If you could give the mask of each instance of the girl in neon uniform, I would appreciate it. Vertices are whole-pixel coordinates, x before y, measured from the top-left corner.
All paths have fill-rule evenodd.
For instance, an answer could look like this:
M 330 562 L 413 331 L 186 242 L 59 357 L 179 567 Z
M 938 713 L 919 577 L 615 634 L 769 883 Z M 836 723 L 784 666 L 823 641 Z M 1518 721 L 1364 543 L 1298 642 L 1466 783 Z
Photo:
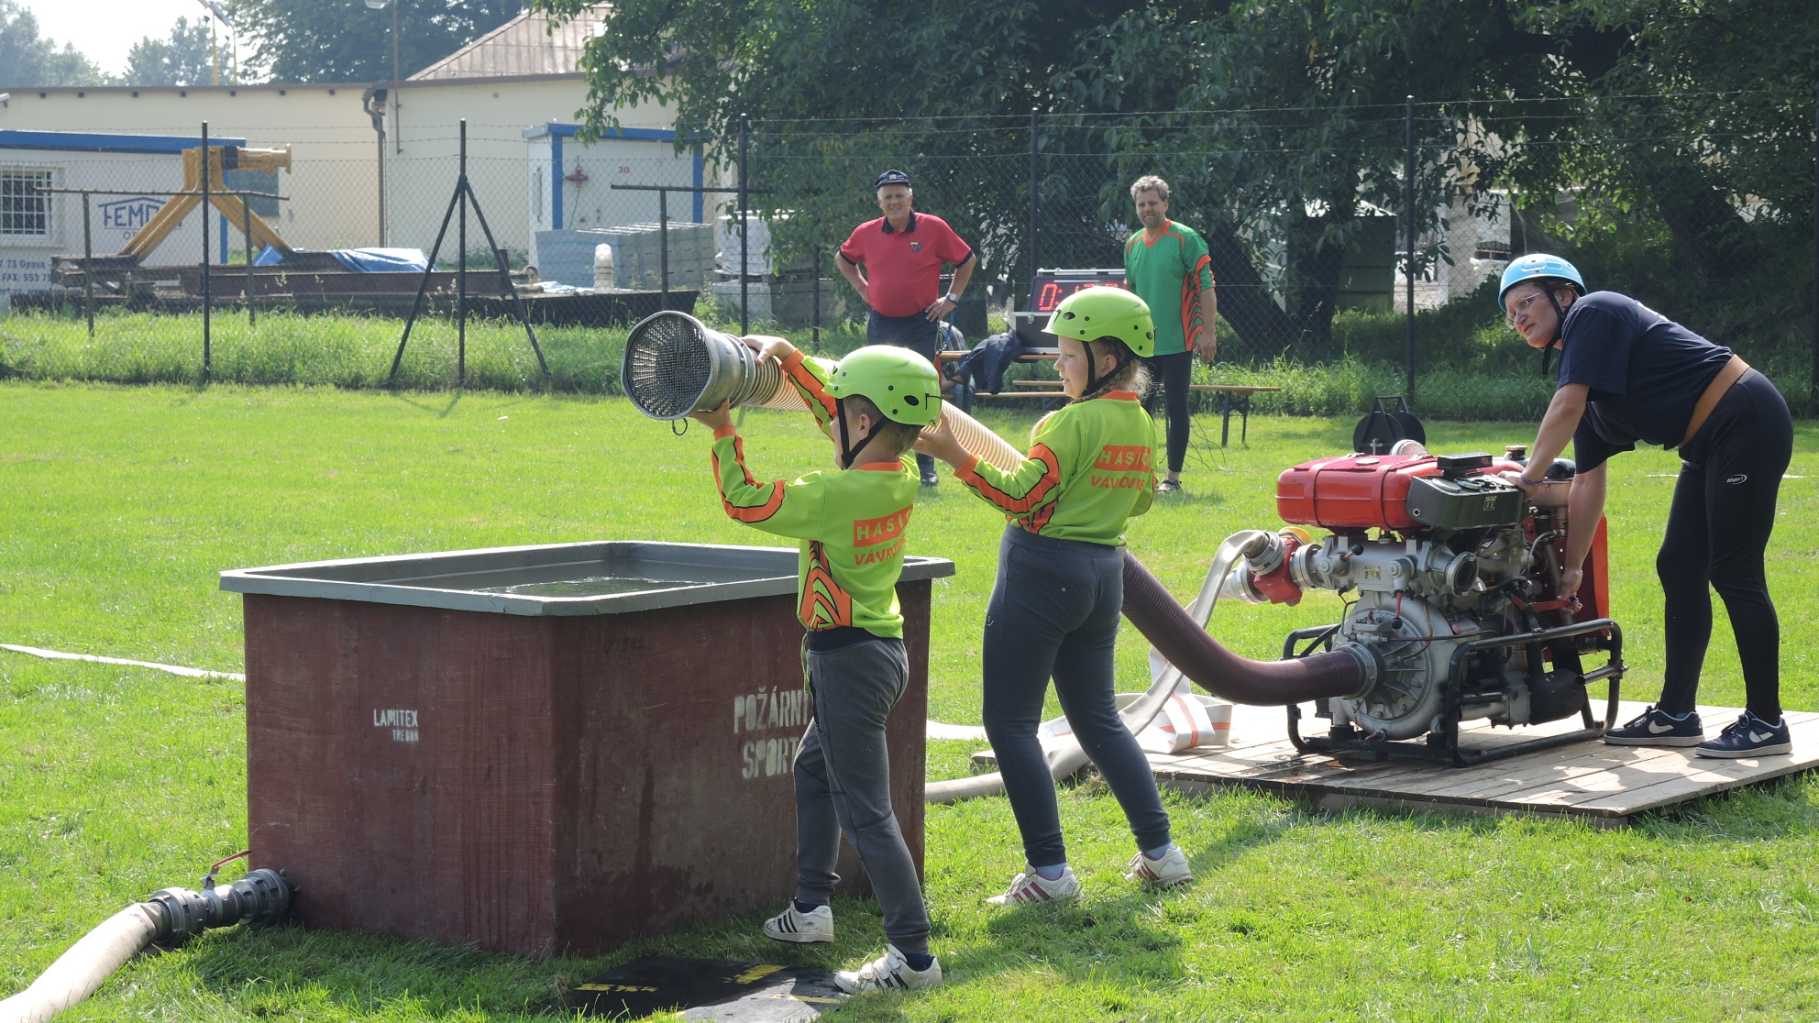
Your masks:
M 1153 422 L 1140 403 L 1146 377 L 1140 358 L 1154 351 L 1154 325 L 1145 302 L 1122 288 L 1095 287 L 1076 292 L 1058 306 L 1047 329 L 1059 339 L 1058 370 L 1071 403 L 1037 423 L 1025 461 L 1007 473 L 966 452 L 944 425 L 925 434 L 918 447 L 951 464 L 961 482 L 1007 515 L 995 584 L 984 632 L 983 718 L 1024 843 L 1027 870 L 1017 873 L 1006 891 L 987 901 L 998 905 L 1080 898 L 1082 887 L 1067 862 L 1052 779 L 1036 733 L 1050 677 L 1073 732 L 1123 807 L 1138 846 L 1125 876 L 1167 887 L 1192 880 L 1186 856 L 1170 841 L 1170 825 L 1144 754 L 1118 716 L 1114 698 L 1114 651 L 1121 610 L 1123 529 L 1128 518 L 1148 511 L 1155 486 Z

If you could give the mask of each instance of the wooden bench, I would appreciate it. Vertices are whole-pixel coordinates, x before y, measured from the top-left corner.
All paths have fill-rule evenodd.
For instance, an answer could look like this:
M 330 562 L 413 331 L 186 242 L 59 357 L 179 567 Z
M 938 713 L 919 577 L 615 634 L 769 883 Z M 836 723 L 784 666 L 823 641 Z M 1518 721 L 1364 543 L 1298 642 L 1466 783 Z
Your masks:
M 1228 446 L 1230 417 L 1235 411 L 1241 417 L 1241 445 L 1248 442 L 1248 415 L 1251 410 L 1251 399 L 1254 394 L 1279 392 L 1281 387 L 1266 385 L 1209 384 L 1191 384 L 1190 389 L 1195 392 L 1213 394 L 1215 398 L 1215 412 L 1222 416 L 1221 447 Z M 962 409 L 970 412 L 972 400 L 980 399 L 992 400 L 1019 399 L 1065 399 L 1068 395 L 1056 389 L 1057 381 L 1050 379 L 1027 379 L 1009 380 L 1007 390 L 992 394 L 976 394 L 970 386 L 955 385 L 956 401 Z M 1051 348 L 1024 349 L 1015 360 L 1021 363 L 1053 362 L 1059 351 Z M 969 351 L 946 351 L 937 353 L 937 368 L 967 355 Z
M 1209 392 L 1215 394 L 1215 412 L 1222 415 L 1221 447 L 1227 446 L 1229 435 L 1229 423 L 1231 414 L 1235 411 L 1241 415 L 1241 445 L 1247 444 L 1248 428 L 1248 415 L 1251 410 L 1251 399 L 1254 394 L 1279 392 L 1281 387 L 1266 385 L 1190 384 L 1190 390 L 1197 392 Z

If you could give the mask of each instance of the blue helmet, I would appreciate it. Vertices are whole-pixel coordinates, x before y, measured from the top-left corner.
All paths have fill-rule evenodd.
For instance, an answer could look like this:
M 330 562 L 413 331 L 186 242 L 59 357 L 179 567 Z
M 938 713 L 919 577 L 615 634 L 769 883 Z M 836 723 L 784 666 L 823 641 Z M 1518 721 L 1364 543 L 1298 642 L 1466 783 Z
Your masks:
M 1530 253 L 1516 258 L 1510 262 L 1503 273 L 1497 298 L 1498 309 L 1503 310 L 1506 293 L 1517 285 L 1526 281 L 1545 279 L 1563 280 L 1573 285 L 1582 296 L 1587 290 L 1581 274 L 1571 263 L 1557 256 L 1543 253 Z

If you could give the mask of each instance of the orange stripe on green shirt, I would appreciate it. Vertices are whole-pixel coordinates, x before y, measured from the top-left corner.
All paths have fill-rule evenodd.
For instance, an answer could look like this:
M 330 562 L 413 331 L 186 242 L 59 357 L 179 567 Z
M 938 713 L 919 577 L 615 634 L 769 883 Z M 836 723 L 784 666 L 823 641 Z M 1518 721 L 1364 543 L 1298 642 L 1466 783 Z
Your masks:
M 754 493 L 729 495 L 725 492 L 718 453 L 709 450 L 717 488 L 720 492 L 725 510 L 729 517 L 744 523 L 762 522 L 774 515 L 784 500 L 785 483 L 781 480 L 772 481 L 767 495 L 745 464 L 742 438 L 728 428 L 716 431 L 716 438 L 732 435 L 735 461 L 744 479 L 742 490 L 748 489 Z M 736 503 L 735 498 L 750 499 L 763 495 L 761 503 Z
M 804 354 L 797 350 L 786 358 L 781 365 L 788 379 L 811 405 L 817 406 L 826 417 L 817 416 L 824 422 L 830 420 L 837 414 L 837 401 L 830 395 L 822 381 L 807 368 Z
M 957 474 L 958 478 L 995 506 L 1012 515 L 1022 515 L 1039 506 L 1060 482 L 1060 464 L 1054 453 L 1045 444 L 1035 444 L 1025 458 L 1042 462 L 1044 466 L 1043 472 L 1024 495 L 1018 496 L 996 487 L 977 472 L 978 459 Z

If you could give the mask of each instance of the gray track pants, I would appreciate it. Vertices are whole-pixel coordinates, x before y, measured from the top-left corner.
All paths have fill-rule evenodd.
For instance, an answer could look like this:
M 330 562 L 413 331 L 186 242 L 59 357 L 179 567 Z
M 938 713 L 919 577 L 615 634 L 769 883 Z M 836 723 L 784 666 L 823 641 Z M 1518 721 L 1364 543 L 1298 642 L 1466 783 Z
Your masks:
M 813 691 L 815 720 L 808 726 L 794 761 L 798 839 L 797 899 L 810 903 L 827 903 L 839 878 L 834 870 L 843 828 L 853 843 L 883 912 L 883 926 L 887 939 L 905 953 L 926 953 L 929 923 L 915 866 L 890 805 L 890 774 L 885 732 L 887 717 L 907 686 L 908 664 L 901 640 L 870 639 L 828 651 L 808 651 L 808 662 Z

